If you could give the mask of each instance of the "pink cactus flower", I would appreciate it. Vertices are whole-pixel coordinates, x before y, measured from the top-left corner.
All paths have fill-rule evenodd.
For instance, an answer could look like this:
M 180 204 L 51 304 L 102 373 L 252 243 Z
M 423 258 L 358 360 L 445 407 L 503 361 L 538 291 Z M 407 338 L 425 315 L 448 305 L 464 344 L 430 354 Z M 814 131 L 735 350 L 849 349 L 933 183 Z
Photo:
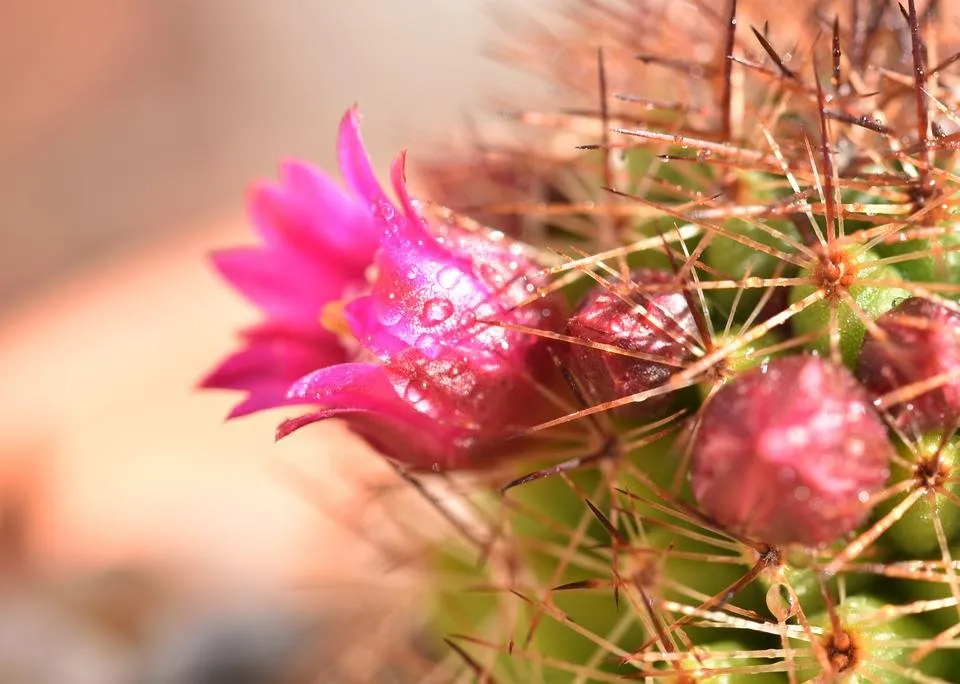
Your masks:
M 360 137 L 358 113 L 351 109 L 341 121 L 338 150 L 345 191 L 323 173 L 297 161 L 284 165 L 280 184 L 256 187 L 251 196 L 251 214 L 264 244 L 216 254 L 215 263 L 227 280 L 265 312 L 268 321 L 244 333 L 245 347 L 222 363 L 202 384 L 206 387 L 245 390 L 248 396 L 231 412 L 231 417 L 287 404 L 314 404 L 318 409 L 280 425 L 278 438 L 315 421 L 339 416 L 384 454 L 409 467 L 440 469 L 484 466 L 491 459 L 486 448 L 529 425 L 546 399 L 537 384 L 548 370 L 542 338 L 495 322 L 530 328 L 556 328 L 563 323 L 554 299 L 518 307 L 538 288 L 537 268 L 521 247 L 498 233 L 473 233 L 455 225 L 423 217 L 406 190 L 403 154 L 394 163 L 391 182 L 400 206 L 392 202 L 376 180 Z

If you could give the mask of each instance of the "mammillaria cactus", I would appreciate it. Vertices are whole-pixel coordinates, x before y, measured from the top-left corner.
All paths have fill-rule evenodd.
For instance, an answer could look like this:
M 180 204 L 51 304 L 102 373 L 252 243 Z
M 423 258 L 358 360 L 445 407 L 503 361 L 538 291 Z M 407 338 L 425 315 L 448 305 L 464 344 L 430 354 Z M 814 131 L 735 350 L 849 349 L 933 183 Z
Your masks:
M 431 593 L 425 647 L 393 664 L 412 681 L 560 682 L 645 681 L 956 681 L 960 627 L 960 508 L 954 467 L 960 421 L 956 241 L 960 83 L 958 2 L 803 2 L 578 0 L 559 24 L 534 28 L 503 55 L 550 78 L 575 100 L 556 112 L 510 111 L 509 123 L 523 128 L 513 145 L 480 145 L 474 158 L 426 160 L 420 201 L 409 199 L 400 164 L 393 169 L 398 209 L 376 184 L 348 115 L 340 142 L 344 177 L 355 200 L 296 165 L 255 217 L 267 246 L 220 264 L 228 278 L 267 310 L 270 321 L 249 335 L 249 348 L 220 368 L 206 384 L 251 392 L 240 413 L 294 402 L 316 405 L 314 412 L 280 430 L 339 414 L 388 457 L 458 532 L 450 539 L 410 542 Z M 316 241 L 357 257 L 340 272 L 314 261 Z M 448 271 L 457 284 L 440 295 L 435 286 Z

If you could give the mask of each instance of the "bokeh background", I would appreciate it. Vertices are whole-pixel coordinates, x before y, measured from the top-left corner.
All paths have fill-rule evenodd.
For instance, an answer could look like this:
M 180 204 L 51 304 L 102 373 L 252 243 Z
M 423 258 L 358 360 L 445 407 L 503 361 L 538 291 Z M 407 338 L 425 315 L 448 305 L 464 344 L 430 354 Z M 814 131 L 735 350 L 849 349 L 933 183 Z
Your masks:
M 440 131 L 456 131 L 464 113 L 486 104 L 485 93 L 502 88 L 511 75 L 482 54 L 495 32 L 495 2 L 480 0 L 86 0 L 0 0 L 0 503 L 0 684 L 389 681 L 365 669 L 364 643 L 336 641 L 346 617 L 376 613 L 377 592 L 344 593 L 341 587 L 385 572 L 376 551 L 332 519 L 329 510 L 349 511 L 357 482 L 381 478 L 378 463 L 336 426 L 319 426 L 276 446 L 271 439 L 277 415 L 223 423 L 234 396 L 194 391 L 196 381 L 231 345 L 236 327 L 254 321 L 256 313 L 219 282 L 204 262 L 207 250 L 251 240 L 243 214 L 244 191 L 252 179 L 272 176 L 278 159 L 296 155 L 333 169 L 335 126 L 347 106 L 360 102 L 368 148 L 381 169 L 403 145 L 413 155 L 442 152 Z M 308 487 L 291 487 L 288 465 L 312 474 Z M 349 656 L 334 672 L 325 654 L 333 650 Z

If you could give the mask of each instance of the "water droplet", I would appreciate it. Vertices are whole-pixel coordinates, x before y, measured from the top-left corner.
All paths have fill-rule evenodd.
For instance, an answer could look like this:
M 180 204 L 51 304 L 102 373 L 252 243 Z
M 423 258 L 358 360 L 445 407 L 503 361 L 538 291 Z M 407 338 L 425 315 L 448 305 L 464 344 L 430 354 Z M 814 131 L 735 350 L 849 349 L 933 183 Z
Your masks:
M 429 359 L 436 359 L 440 351 L 440 342 L 436 336 L 428 334 L 423 334 L 415 342 L 416 347 L 422 351 Z
M 437 275 L 437 281 L 440 286 L 446 289 L 452 289 L 458 282 L 462 275 L 461 271 L 454 267 L 449 266 L 441 269 Z
M 779 622 L 783 622 L 794 615 L 796 609 L 792 596 L 786 586 L 778 583 L 771 586 L 768 590 L 766 596 L 766 603 L 769 610 Z
M 395 208 L 391 203 L 381 200 L 377 200 L 373 205 L 372 209 L 374 213 L 378 215 L 386 222 L 392 222 L 396 214 Z
M 481 278 L 485 283 L 495 287 L 503 283 L 503 277 L 494 266 L 488 263 L 481 263 L 479 266 L 479 274 Z
M 472 310 L 468 310 L 463 313 L 460 317 L 458 322 L 460 326 L 467 328 L 471 327 L 475 324 L 477 320 L 477 316 Z
M 392 307 L 383 311 L 378 317 L 380 323 L 385 326 L 394 326 L 402 319 L 402 311 L 396 307 Z
M 422 321 L 425 325 L 437 325 L 448 319 L 453 313 L 454 309 L 453 305 L 448 299 L 436 298 L 431 298 L 426 301 L 423 306 Z
M 415 383 L 411 382 L 407 385 L 404 394 L 405 398 L 412 404 L 416 404 L 423 400 L 424 396 L 421 390 L 417 387 Z
M 375 306 L 375 312 L 377 320 L 384 326 L 391 326 L 395 325 L 401 320 L 403 313 L 400 307 L 393 304 L 385 305 L 381 303 Z M 393 293 L 389 293 L 388 300 L 393 301 L 395 297 Z

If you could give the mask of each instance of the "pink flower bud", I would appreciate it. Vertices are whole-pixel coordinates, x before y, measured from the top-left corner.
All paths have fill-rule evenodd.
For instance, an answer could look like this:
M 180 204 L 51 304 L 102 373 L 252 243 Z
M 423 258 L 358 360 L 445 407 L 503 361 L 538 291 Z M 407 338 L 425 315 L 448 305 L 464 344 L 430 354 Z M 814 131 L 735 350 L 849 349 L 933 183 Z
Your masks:
M 598 287 L 591 291 L 567 324 L 567 334 L 581 340 L 614 346 L 637 355 L 631 356 L 578 344 L 570 344 L 568 351 L 570 369 L 591 401 L 600 403 L 631 395 L 661 386 L 692 357 L 690 350 L 698 338 L 695 321 L 682 292 L 644 292 L 643 285 L 668 283 L 675 277 L 668 271 L 638 269 L 631 274 L 632 282 L 608 288 Z M 666 394 L 618 409 L 620 415 L 637 419 L 659 415 L 670 407 L 676 397 Z
M 879 395 L 902 389 L 910 391 L 909 385 L 931 381 L 930 387 L 916 386 L 922 392 L 890 407 L 902 428 L 918 433 L 934 429 L 953 429 L 960 418 L 960 312 L 943 304 L 928 299 L 911 297 L 878 318 L 875 323 L 884 334 L 883 339 L 868 333 L 860 352 L 857 375 L 867 388 Z
M 730 532 L 774 545 L 797 543 L 812 545 L 827 543 L 847 534 L 863 523 L 870 511 L 866 500 L 886 483 L 893 451 L 884 424 L 872 407 L 870 397 L 846 368 L 810 355 L 775 358 L 767 364 L 745 372 L 725 384 L 703 409 L 692 452 L 691 479 L 693 494 L 704 513 Z

